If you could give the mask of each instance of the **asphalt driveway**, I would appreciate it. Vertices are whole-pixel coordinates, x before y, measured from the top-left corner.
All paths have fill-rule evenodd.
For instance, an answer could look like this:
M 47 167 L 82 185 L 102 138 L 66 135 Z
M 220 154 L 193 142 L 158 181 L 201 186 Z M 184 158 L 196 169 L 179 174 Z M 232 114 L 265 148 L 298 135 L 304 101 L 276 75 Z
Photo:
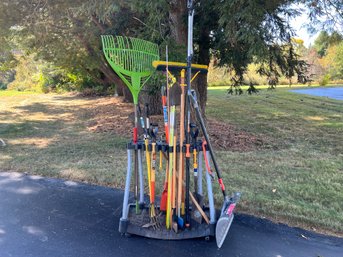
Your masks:
M 123 191 L 110 188 L 102 187 L 55 179 L 49 179 L 36 176 L 29 176 L 18 173 L 0 172 L 0 257 L 72 257 L 80 256 L 84 257 L 121 256 L 125 257 L 142 256 L 156 257 L 179 256 L 192 256 L 211 257 L 215 256 L 288 257 L 312 257 L 343 257 L 343 238 L 328 237 L 298 229 L 272 223 L 266 220 L 243 215 L 237 215 L 228 236 L 221 250 L 217 249 L 215 241 L 211 242 L 206 242 L 202 239 L 178 241 L 169 241 L 155 240 L 134 236 L 130 238 L 122 237 L 117 230 L 121 211 Z
M 318 88 L 299 89 L 289 90 L 292 92 L 303 94 L 311 95 L 316 96 L 326 97 L 338 100 L 343 100 L 343 87 L 320 87 Z

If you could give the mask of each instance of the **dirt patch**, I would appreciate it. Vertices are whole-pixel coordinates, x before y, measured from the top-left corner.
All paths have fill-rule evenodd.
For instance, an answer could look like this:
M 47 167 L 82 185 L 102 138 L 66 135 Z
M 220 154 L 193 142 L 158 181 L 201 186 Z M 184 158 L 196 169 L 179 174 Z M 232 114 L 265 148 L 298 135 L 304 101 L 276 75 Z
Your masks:
M 133 108 L 132 104 L 123 102 L 122 98 L 116 97 L 105 97 L 95 101 L 91 113 L 92 118 L 91 118 L 87 125 L 89 130 L 97 133 L 108 132 L 116 134 L 129 139 L 131 138 L 133 123 Z M 240 130 L 233 126 L 224 122 L 219 121 L 209 117 L 207 121 L 208 131 L 214 147 L 221 150 L 239 151 L 242 152 L 249 151 L 260 148 L 266 145 L 267 140 L 265 138 L 256 136 Z M 151 116 L 151 121 L 158 123 L 160 131 L 163 127 L 163 119 L 162 115 Z
M 260 138 L 256 136 L 243 131 L 238 130 L 235 126 L 230 125 L 224 122 L 218 121 L 214 119 L 210 118 L 207 121 L 208 128 L 208 132 L 214 146 L 214 147 L 218 148 L 222 150 L 241 151 L 241 152 L 250 151 L 258 148 L 262 148 L 266 141 L 266 139 Z
M 89 130 L 95 132 L 111 132 L 122 136 L 130 139 L 132 128 L 132 121 L 129 120 L 129 117 L 133 111 L 132 104 L 123 102 L 122 98 L 116 97 L 104 97 L 93 103 L 91 111 L 91 118 L 87 125 Z

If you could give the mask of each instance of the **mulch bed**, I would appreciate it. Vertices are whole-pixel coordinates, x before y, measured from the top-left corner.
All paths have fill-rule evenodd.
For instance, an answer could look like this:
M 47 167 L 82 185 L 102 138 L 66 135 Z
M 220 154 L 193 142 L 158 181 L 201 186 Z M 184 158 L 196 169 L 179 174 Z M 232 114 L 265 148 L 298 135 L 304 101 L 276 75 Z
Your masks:
M 87 126 L 90 131 L 97 133 L 108 132 L 130 139 L 133 125 L 133 105 L 130 103 L 125 103 L 121 97 L 103 97 L 96 101 L 90 111 L 92 117 L 88 123 Z M 226 150 L 244 152 L 262 148 L 267 144 L 267 139 L 260 136 L 253 135 L 238 129 L 234 126 L 221 121 L 216 120 L 210 117 L 207 122 L 208 131 L 213 147 L 222 150 Z M 156 115 L 149 117 L 152 121 L 159 124 L 160 131 L 164 129 L 162 115 Z

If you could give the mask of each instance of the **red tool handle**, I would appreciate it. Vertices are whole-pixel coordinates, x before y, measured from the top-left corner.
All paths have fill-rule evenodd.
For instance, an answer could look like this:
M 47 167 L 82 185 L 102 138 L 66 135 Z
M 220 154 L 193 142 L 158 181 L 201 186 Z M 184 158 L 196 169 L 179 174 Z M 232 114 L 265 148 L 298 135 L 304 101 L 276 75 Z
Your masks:
M 133 129 L 133 142 L 136 143 L 137 143 L 138 139 L 138 129 L 139 128 L 135 127 Z
M 207 157 L 206 150 L 206 144 L 207 146 L 206 140 L 203 140 L 202 146 L 204 157 L 206 167 L 208 172 L 212 178 L 214 178 L 213 173 L 212 173 L 210 165 Z M 219 180 L 219 184 L 224 186 L 223 182 L 220 178 L 221 182 Z M 222 186 L 221 188 L 223 189 Z M 224 188 L 225 190 L 225 187 Z

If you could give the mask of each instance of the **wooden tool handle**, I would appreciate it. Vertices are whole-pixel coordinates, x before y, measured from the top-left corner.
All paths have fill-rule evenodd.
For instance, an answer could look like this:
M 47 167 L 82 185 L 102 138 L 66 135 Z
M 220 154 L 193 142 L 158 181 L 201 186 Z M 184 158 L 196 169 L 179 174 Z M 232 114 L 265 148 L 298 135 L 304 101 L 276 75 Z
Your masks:
M 200 213 L 201 215 L 204 219 L 207 224 L 211 223 L 210 222 L 207 216 L 204 211 L 203 211 L 201 207 L 197 201 L 192 193 L 192 192 L 189 191 L 190 197 L 192 202 L 193 202 L 197 209 Z

